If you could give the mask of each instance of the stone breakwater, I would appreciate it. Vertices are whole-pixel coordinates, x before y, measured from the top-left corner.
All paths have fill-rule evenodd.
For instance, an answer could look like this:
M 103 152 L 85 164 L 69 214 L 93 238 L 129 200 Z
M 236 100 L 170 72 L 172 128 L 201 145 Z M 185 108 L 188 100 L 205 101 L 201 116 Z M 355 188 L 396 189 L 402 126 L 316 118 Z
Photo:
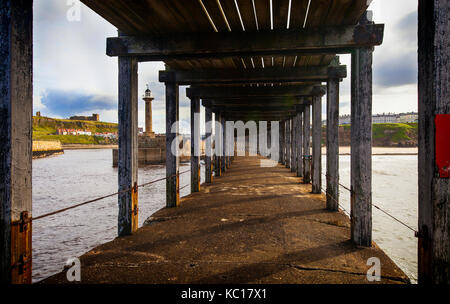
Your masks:
M 33 153 L 33 159 L 47 157 L 49 156 L 63 154 L 64 152 L 63 148 L 60 141 L 33 141 L 32 149 Z

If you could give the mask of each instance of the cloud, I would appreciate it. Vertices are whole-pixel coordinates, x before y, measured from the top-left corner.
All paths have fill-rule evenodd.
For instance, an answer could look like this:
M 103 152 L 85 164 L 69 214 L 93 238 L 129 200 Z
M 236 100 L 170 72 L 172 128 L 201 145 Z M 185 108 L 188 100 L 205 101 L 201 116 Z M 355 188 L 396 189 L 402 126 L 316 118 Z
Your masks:
M 386 87 L 392 87 L 399 86 L 416 83 L 417 81 L 417 57 L 416 53 L 409 53 L 402 56 L 396 57 L 392 57 L 385 61 L 375 66 L 374 71 L 374 84 L 379 86 Z
M 40 101 L 48 113 L 62 117 L 66 117 L 95 110 L 117 110 L 117 102 L 116 98 L 109 96 L 84 94 L 77 91 L 49 90 L 45 91 Z

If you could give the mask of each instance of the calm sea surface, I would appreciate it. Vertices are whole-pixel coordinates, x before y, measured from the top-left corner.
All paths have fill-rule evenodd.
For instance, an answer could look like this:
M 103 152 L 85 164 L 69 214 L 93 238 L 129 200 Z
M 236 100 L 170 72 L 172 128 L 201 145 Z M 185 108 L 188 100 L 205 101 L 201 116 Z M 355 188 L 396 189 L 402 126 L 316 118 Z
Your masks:
M 33 222 L 33 282 L 36 282 L 62 270 L 67 259 L 79 256 L 97 246 L 115 238 L 117 234 L 117 196 Z M 112 167 L 112 150 L 67 150 L 64 155 L 42 159 L 33 160 L 33 217 L 117 191 L 117 169 Z M 417 156 L 373 156 L 373 202 L 413 227 L 417 227 Z M 373 223 L 374 239 L 381 248 L 415 281 L 417 269 L 417 247 L 414 233 L 374 208 L 373 213 Z M 163 181 L 139 189 L 139 226 L 154 212 L 165 206 L 165 182 Z M 139 170 L 139 184 L 166 176 L 164 166 L 148 166 Z M 350 156 L 340 156 L 341 183 L 350 185 Z M 349 210 L 349 194 L 342 188 L 341 195 L 341 203 L 344 209 Z M 180 187 L 187 185 L 191 176 L 187 173 L 180 176 Z M 189 195 L 190 190 L 189 186 L 181 190 L 181 196 Z M 189 164 L 181 164 L 180 172 L 190 169 Z M 204 179 L 204 170 L 202 170 L 202 183 Z

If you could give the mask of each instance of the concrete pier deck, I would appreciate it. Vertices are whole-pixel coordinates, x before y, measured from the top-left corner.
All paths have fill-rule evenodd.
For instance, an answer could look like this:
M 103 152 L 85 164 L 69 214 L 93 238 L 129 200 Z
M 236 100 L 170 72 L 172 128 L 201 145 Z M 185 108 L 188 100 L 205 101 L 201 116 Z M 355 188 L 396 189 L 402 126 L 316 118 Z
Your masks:
M 369 268 L 366 264 L 369 258 L 378 257 L 381 262 L 381 283 L 409 283 L 407 277 L 382 250 L 375 245 L 371 248 L 360 248 L 350 242 L 350 220 L 343 212 L 330 212 L 325 209 L 325 196 L 310 193 L 311 185 L 301 184 L 301 180 L 282 165 L 270 168 L 260 167 L 260 157 L 236 157 L 230 169 L 220 177 L 214 179 L 212 185 L 202 185 L 201 192 L 184 197 L 180 207 L 160 210 L 153 215 L 147 226 L 142 227 L 132 236 L 118 238 L 92 250 L 81 257 L 81 283 L 301 283 L 367 283 L 366 274 Z M 64 272 L 46 279 L 43 283 L 68 283 Z

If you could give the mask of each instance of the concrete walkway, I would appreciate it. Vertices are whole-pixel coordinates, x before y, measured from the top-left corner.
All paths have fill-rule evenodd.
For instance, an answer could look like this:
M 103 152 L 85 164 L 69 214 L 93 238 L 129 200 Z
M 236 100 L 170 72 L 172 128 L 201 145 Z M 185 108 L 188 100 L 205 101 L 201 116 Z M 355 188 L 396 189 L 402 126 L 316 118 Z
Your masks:
M 370 257 L 378 257 L 381 262 L 381 283 L 404 283 L 409 281 L 406 276 L 384 252 L 375 246 L 371 248 L 359 248 L 350 242 L 349 218 L 343 213 L 325 211 L 324 195 L 310 195 L 311 185 L 301 185 L 301 180 L 281 165 L 271 168 L 260 167 L 260 159 L 255 157 L 237 157 L 230 168 L 222 177 L 215 178 L 211 186 L 202 186 L 201 192 L 190 195 L 182 199 L 182 205 L 178 208 L 160 210 L 154 214 L 148 224 L 132 236 L 120 238 L 95 248 L 81 257 L 82 283 L 367 283 L 366 274 L 369 267 L 365 264 Z M 60 273 L 44 281 L 44 283 L 67 283 L 65 273 Z

